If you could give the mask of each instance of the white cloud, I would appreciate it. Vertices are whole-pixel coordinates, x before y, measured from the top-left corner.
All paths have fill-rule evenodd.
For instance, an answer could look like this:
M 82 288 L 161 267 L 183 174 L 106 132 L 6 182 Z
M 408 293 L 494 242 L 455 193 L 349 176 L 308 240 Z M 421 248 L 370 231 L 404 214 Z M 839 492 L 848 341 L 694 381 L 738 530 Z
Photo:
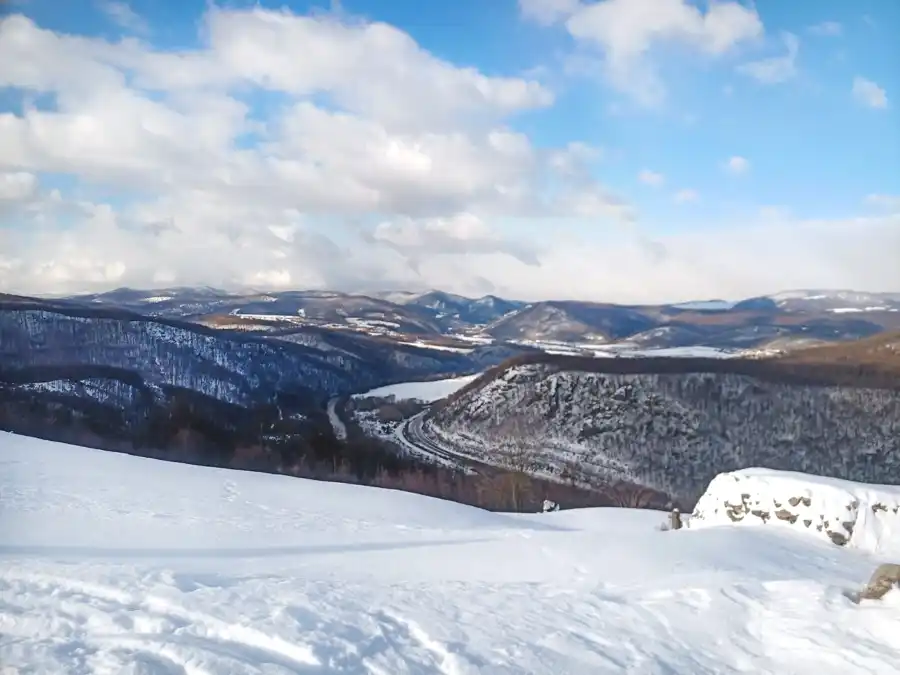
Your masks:
M 36 191 L 38 182 L 37 178 L 34 174 L 26 172 L 6 172 L 0 174 L 0 203 L 5 202 L 16 202 L 25 200 L 32 197 Z
M 900 195 L 871 194 L 866 196 L 864 202 L 868 205 L 877 208 L 886 210 L 892 213 L 900 213 Z
M 782 56 L 771 57 L 742 64 L 737 67 L 738 72 L 754 79 L 763 84 L 776 84 L 785 82 L 796 76 L 797 72 L 796 60 L 799 52 L 799 38 L 794 34 L 787 32 L 781 36 L 787 52 Z
M 686 300 L 707 297 L 741 298 L 790 288 L 833 287 L 883 290 L 900 287 L 900 273 L 896 266 L 896 251 L 900 249 L 900 220 L 896 217 L 826 222 L 783 218 L 776 220 L 755 220 L 694 234 L 672 233 L 651 238 L 626 235 L 620 231 L 603 238 L 555 238 L 542 245 L 539 266 L 527 265 L 509 256 L 489 255 L 469 257 L 433 256 L 418 267 L 427 285 L 463 292 L 470 287 L 464 280 L 482 279 L 480 289 L 532 300 L 569 298 L 637 303 Z
M 521 234 L 513 242 L 497 228 L 473 214 L 427 219 L 397 217 L 357 229 L 366 239 L 342 244 L 323 236 L 300 214 L 225 202 L 216 211 L 208 201 L 197 196 L 193 209 L 202 226 L 192 219 L 186 203 L 175 226 L 154 231 L 139 225 L 138 213 L 123 214 L 97 204 L 58 205 L 78 214 L 75 224 L 62 230 L 50 224 L 27 231 L 0 230 L 0 271 L 0 287 L 10 292 L 90 290 L 120 285 L 144 286 L 201 283 L 262 288 L 313 288 L 370 289 L 382 287 L 437 288 L 474 295 L 489 292 L 528 299 L 568 298 L 630 302 L 652 302 L 694 299 L 711 295 L 738 298 L 795 287 L 845 287 L 879 291 L 900 286 L 895 252 L 900 249 L 900 214 L 829 222 L 796 220 L 783 210 L 761 209 L 760 218 L 694 233 L 672 232 L 655 236 L 616 228 L 599 232 L 586 220 L 576 228 L 544 228 L 545 236 Z M 211 221 L 233 225 L 248 218 L 294 223 L 291 236 L 278 236 L 267 228 L 220 230 L 210 227 Z
M 441 288 L 470 294 L 492 292 L 525 298 L 574 297 L 640 302 L 721 295 L 738 296 L 796 286 L 896 287 L 900 224 L 892 214 L 840 223 L 808 223 L 784 217 L 773 230 L 767 222 L 734 223 L 705 234 L 653 236 L 644 223 L 637 227 L 637 210 L 597 180 L 607 161 L 599 148 L 576 142 L 560 147 L 538 147 L 507 121 L 518 112 L 550 105 L 554 95 L 537 81 L 513 76 L 494 77 L 438 59 L 401 32 L 384 24 L 267 11 L 212 9 L 205 21 L 201 48 L 164 53 L 136 40 L 113 42 L 53 33 L 18 15 L 0 21 L 0 87 L 20 88 L 54 102 L 0 115 L 0 289 L 32 293 L 92 290 L 118 285 L 141 286 L 195 284 L 241 287 L 372 289 L 380 287 Z M 676 40 L 712 55 L 740 41 L 737 18 L 749 16 L 721 1 L 705 14 L 677 2 L 655 0 L 665 16 L 654 16 L 646 45 L 634 52 L 625 36 L 610 36 L 613 55 L 654 75 L 650 52 L 659 41 Z M 252 97 L 269 92 L 276 103 L 263 115 Z M 696 190 L 683 189 L 671 195 L 679 204 L 699 200 Z M 60 174 L 78 188 L 59 192 L 49 174 Z M 114 205 L 78 196 L 84 194 L 115 194 Z M 615 2 L 620 19 L 631 11 Z M 570 20 L 591 6 L 575 7 Z
M 541 100 L 547 94 L 538 84 L 514 79 L 491 78 L 435 60 L 391 28 L 378 29 L 400 61 L 385 65 L 385 72 L 371 71 L 376 55 L 346 58 L 343 68 L 327 62 L 333 74 L 317 73 L 309 66 L 310 77 L 323 80 L 306 89 L 332 88 L 341 96 L 353 90 L 343 111 L 326 110 L 300 98 L 264 125 L 249 119 L 249 107 L 220 88 L 223 82 L 243 82 L 234 69 L 274 87 L 277 80 L 300 75 L 266 60 L 272 55 L 271 42 L 298 37 L 289 31 L 305 30 L 315 33 L 315 20 L 258 10 L 224 17 L 224 10 L 215 10 L 212 24 L 230 24 L 227 51 L 237 42 L 248 54 L 237 66 L 215 52 L 216 37 L 210 50 L 182 55 L 188 63 L 203 63 L 203 68 L 167 68 L 182 78 L 170 83 L 156 71 L 158 53 L 121 45 L 55 35 L 18 16 L 0 23 L 0 60 L 16 65 L 0 74 L 1 84 L 57 93 L 57 111 L 27 110 L 21 115 L 0 114 L 0 138 L 6 163 L 32 171 L 56 171 L 143 189 L 222 189 L 291 206 L 302 189 L 304 208 L 349 211 L 383 209 L 415 214 L 468 207 L 476 200 L 487 210 L 532 207 L 543 164 L 579 151 L 570 148 L 544 155 L 534 150 L 526 137 L 485 123 Z M 333 20 L 322 19 L 320 40 L 323 59 L 344 50 L 368 52 L 374 48 L 368 27 L 334 25 Z M 175 87 L 164 97 L 127 87 L 122 69 L 128 67 L 156 88 Z M 262 141 L 253 151 L 237 151 L 235 141 L 246 133 L 256 133 Z M 283 36 L 260 39 L 259 26 L 268 22 Z M 248 36 L 237 33 L 240 15 L 247 19 Z M 188 72 L 196 90 L 183 90 Z M 281 85 L 292 93 L 297 82 L 284 80 Z M 307 41 L 304 48 L 314 50 L 316 40 Z M 469 116 L 480 105 L 484 115 Z M 337 46 L 326 49 L 334 34 Z M 403 101 L 404 112 L 392 106 Z M 549 210 L 566 208 L 558 203 Z
M 643 169 L 638 175 L 638 179 L 645 184 L 653 186 L 660 186 L 664 184 L 665 178 L 663 174 L 647 169 Z
M 580 0 L 518 0 L 520 11 L 524 17 L 543 25 L 549 25 L 558 22 L 575 13 L 581 5 Z
M 652 60 L 652 53 L 656 47 L 670 43 L 680 44 L 712 57 L 723 56 L 739 44 L 756 39 L 763 34 L 763 24 L 755 11 L 737 2 L 725 1 L 710 3 L 705 12 L 685 0 L 602 0 L 598 2 L 581 4 L 567 15 L 556 13 L 557 20 L 564 19 L 567 30 L 577 41 L 601 50 L 603 72 L 612 85 L 632 95 L 640 104 L 651 105 L 659 103 L 665 96 L 665 87 Z
M 759 212 L 760 218 L 765 222 L 771 223 L 778 222 L 784 222 L 788 220 L 790 216 L 790 209 L 783 206 L 770 205 L 760 207 Z
M 127 2 L 116 0 L 98 0 L 98 6 L 105 15 L 118 26 L 128 31 L 141 34 L 146 34 L 150 32 L 150 27 L 146 20 L 133 10 Z
M 4 229 L 1 284 L 30 291 L 63 291 L 110 282 L 147 286 L 157 282 L 347 287 L 399 274 L 400 281 L 417 284 L 421 259 L 434 256 L 503 255 L 535 265 L 534 248 L 498 235 L 491 219 L 592 218 L 601 227 L 634 220 L 632 208 L 597 182 L 592 170 L 600 151 L 582 143 L 540 149 L 504 122 L 518 111 L 550 104 L 553 94 L 536 82 L 515 77 L 492 77 L 436 59 L 393 26 L 325 16 L 307 17 L 258 9 L 243 11 L 212 9 L 206 19 L 202 49 L 163 53 L 137 41 L 109 42 L 51 32 L 18 15 L 0 21 L 0 84 L 53 96 L 55 106 L 0 113 L 0 189 L 6 202 L 3 213 L 17 227 Z M 116 193 L 120 207 L 75 200 L 56 191 L 40 192 L 38 178 L 44 172 L 68 175 Z M 263 118 L 254 115 L 252 95 L 262 90 L 278 93 L 280 104 Z M 325 234 L 337 230 L 348 234 L 356 249 Z M 418 232 L 419 243 L 398 239 Z
M 527 265 L 538 265 L 537 250 L 523 242 L 507 240 L 480 218 L 471 213 L 461 213 L 449 218 L 439 218 L 416 221 L 408 218 L 379 223 L 371 236 L 372 241 L 383 244 L 405 254 L 413 267 L 417 267 L 424 257 L 452 255 L 467 255 L 506 254 Z
M 880 109 L 884 109 L 888 107 L 888 102 L 886 90 L 873 81 L 857 75 L 853 80 L 852 93 L 855 99 L 860 103 L 869 107 Z
M 826 20 L 809 27 L 808 30 L 811 34 L 824 37 L 836 37 L 842 35 L 843 31 L 843 27 L 842 24 L 836 21 Z
M 900 286 L 900 273 L 896 266 L 896 251 L 900 249 L 900 217 L 825 222 L 797 220 L 747 223 L 713 231 L 658 236 L 649 243 L 632 239 L 587 246 L 554 247 L 542 259 L 542 267 L 523 277 L 520 282 L 524 297 L 551 297 L 562 290 L 563 279 L 570 280 L 572 290 L 584 297 L 609 299 L 624 302 L 652 302 L 694 299 L 708 296 L 739 298 L 791 288 L 857 288 L 863 290 L 887 290 Z M 639 285 L 628 281 L 635 278 L 641 279 Z
M 749 170 L 750 164 L 749 160 L 741 156 L 732 156 L 725 162 L 724 167 L 727 171 L 733 174 L 738 175 L 742 174 Z
M 268 89 L 303 96 L 327 91 L 344 109 L 396 126 L 433 129 L 440 124 L 455 124 L 461 119 L 482 119 L 489 122 L 518 111 L 551 105 L 554 95 L 536 81 L 505 77 L 488 77 L 472 68 L 458 68 L 431 55 L 404 32 L 385 23 L 342 22 L 328 16 L 296 16 L 286 11 L 276 12 L 258 9 L 250 11 L 211 10 L 207 15 L 205 30 L 210 47 L 206 53 L 189 53 L 173 64 L 169 54 L 155 54 L 138 62 L 150 83 L 187 88 L 202 86 L 218 78 L 249 83 Z M 189 69 L 171 68 L 186 59 Z
M 699 194 L 696 190 L 688 188 L 677 190 L 677 192 L 673 195 L 673 200 L 678 204 L 682 204 L 691 203 L 699 201 Z
M 22 16 L 8 17 L 0 28 L 0 61 L 13 66 L 4 69 L 0 83 L 46 91 L 59 91 L 68 97 L 77 97 L 84 89 L 119 88 L 125 83 L 124 70 L 132 71 L 137 86 L 158 91 L 181 91 L 188 94 L 228 88 L 253 86 L 297 96 L 327 94 L 342 108 L 392 126 L 421 130 L 474 122 L 490 124 L 519 111 L 551 105 L 554 95 L 537 81 L 513 77 L 489 77 L 472 68 L 458 68 L 423 51 L 408 34 L 384 23 L 341 22 L 328 16 L 302 16 L 259 9 L 241 11 L 212 8 L 206 15 L 203 30 L 207 43 L 206 49 L 159 53 L 134 42 L 112 43 L 56 34 L 41 29 Z
M 637 102 L 648 106 L 658 104 L 666 95 L 665 87 L 653 62 L 653 51 L 667 44 L 679 44 L 712 57 L 720 57 L 742 43 L 754 40 L 763 34 L 763 25 L 755 11 L 733 0 L 711 3 L 705 12 L 687 0 L 600 0 L 596 2 L 579 2 L 575 0 L 518 0 L 523 16 L 544 25 L 562 23 L 573 38 L 582 44 L 599 50 L 600 61 L 581 53 L 572 56 L 569 72 L 589 73 L 600 69 L 610 84 L 631 95 Z

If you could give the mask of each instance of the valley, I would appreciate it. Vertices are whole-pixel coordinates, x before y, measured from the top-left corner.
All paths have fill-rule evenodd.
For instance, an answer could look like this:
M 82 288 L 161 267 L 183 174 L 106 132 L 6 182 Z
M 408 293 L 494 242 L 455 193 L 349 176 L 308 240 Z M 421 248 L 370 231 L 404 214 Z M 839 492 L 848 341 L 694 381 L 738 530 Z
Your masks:
M 900 82 L 891 68 L 900 2 L 832 3 L 731 0 L 544 0 L 195 2 L 0 0 L 0 675 L 899 675 L 900 661 Z
M 622 359 L 569 357 L 550 354 L 522 356 L 468 381 L 437 383 L 454 390 L 436 401 L 427 396 L 429 383 L 411 383 L 356 397 L 359 403 L 349 405 L 356 422 L 370 434 L 397 445 L 402 451 L 445 465 L 520 472 L 571 485 L 599 489 L 622 481 L 667 495 L 684 508 L 691 508 L 706 484 L 717 473 L 756 465 L 870 482 L 894 482 L 900 473 L 900 352 L 896 332 L 866 340 L 800 351 L 763 359 L 643 358 Z
M 205 288 L 125 292 L 51 299 L 0 297 L 0 425 L 9 430 L 109 449 L 193 463 L 368 482 L 419 483 L 419 490 L 465 500 L 503 501 L 519 491 L 498 487 L 500 477 L 526 482 L 529 509 L 551 492 L 568 503 L 690 506 L 715 473 L 757 464 L 866 481 L 890 481 L 896 468 L 898 419 L 895 333 L 879 331 L 896 314 L 891 295 L 805 292 L 734 302 L 702 302 L 653 307 L 557 302 L 527 304 L 494 298 L 470 299 L 443 293 L 358 295 L 316 291 L 241 296 Z M 728 331 L 733 339 L 711 338 L 702 325 Z M 477 497 L 489 483 L 507 497 Z M 414 481 L 400 476 L 414 470 L 428 476 Z

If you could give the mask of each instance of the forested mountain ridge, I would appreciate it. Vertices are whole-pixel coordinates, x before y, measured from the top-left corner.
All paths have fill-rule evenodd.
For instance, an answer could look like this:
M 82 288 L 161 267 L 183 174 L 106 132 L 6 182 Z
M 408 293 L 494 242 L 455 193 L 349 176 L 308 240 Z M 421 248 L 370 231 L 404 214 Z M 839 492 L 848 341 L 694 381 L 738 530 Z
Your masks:
M 210 328 L 176 319 L 150 318 L 119 307 L 87 307 L 66 301 L 0 296 L 0 428 L 98 447 L 231 466 L 240 447 L 290 443 L 289 455 L 262 458 L 257 464 L 271 470 L 292 462 L 318 438 L 331 448 L 320 458 L 330 463 L 344 451 L 334 440 L 324 407 L 328 398 L 390 383 L 445 374 L 472 373 L 522 351 L 500 345 L 483 346 L 466 353 L 426 349 L 368 336 L 311 327 L 292 333 L 290 340 Z
M 437 406 L 425 423 L 425 430 L 443 446 L 491 463 L 508 464 L 510 455 L 527 458 L 533 472 L 553 475 L 559 479 L 592 485 L 620 478 L 666 492 L 686 503 L 694 502 L 711 478 L 720 472 L 755 466 L 798 471 L 874 483 L 900 483 L 900 377 L 890 364 L 799 362 L 789 360 L 601 359 L 544 356 L 516 359 L 489 372 Z
M 268 339 L 264 336 L 213 329 L 172 319 L 150 318 L 117 308 L 85 308 L 52 302 L 0 299 L 0 371 L 29 371 L 46 380 L 48 369 L 62 369 L 80 366 L 103 366 L 132 371 L 146 382 L 194 390 L 230 403 L 247 404 L 270 401 L 279 391 L 301 389 L 318 397 L 322 403 L 331 396 L 349 393 L 393 382 L 427 377 L 445 373 L 474 372 L 522 351 L 500 346 L 488 346 L 465 353 L 427 349 L 364 336 L 313 328 L 292 335 L 292 340 Z

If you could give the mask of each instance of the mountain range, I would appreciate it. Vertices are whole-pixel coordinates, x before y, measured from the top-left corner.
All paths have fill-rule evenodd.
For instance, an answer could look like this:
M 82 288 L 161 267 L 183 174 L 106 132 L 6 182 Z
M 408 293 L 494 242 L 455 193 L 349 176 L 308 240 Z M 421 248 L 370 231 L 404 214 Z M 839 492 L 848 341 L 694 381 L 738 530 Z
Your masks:
M 47 299 L 0 295 L 0 428 L 84 444 L 202 463 L 295 472 L 306 461 L 336 463 L 335 454 L 350 452 L 334 427 L 341 411 L 330 403 L 383 385 L 483 373 L 475 382 L 431 409 L 423 427 L 437 445 L 486 464 L 503 465 L 510 448 L 530 455 L 528 473 L 588 490 L 604 482 L 624 482 L 690 502 L 715 473 L 757 464 L 886 483 L 899 464 L 900 412 L 896 388 L 900 369 L 885 368 L 897 360 L 899 339 L 884 330 L 900 328 L 900 295 L 806 290 L 733 302 L 722 300 L 648 306 L 563 301 L 527 303 L 490 296 L 473 299 L 442 292 L 351 294 L 323 291 L 235 294 L 205 287 L 146 291 L 123 289 L 100 294 Z M 397 449 L 365 448 L 354 456 L 375 471 L 397 459 Z M 702 347 L 724 358 L 650 358 L 674 347 L 686 348 L 683 357 Z M 577 354 L 644 358 L 581 358 Z
M 645 349 L 702 346 L 726 349 L 782 348 L 866 337 L 887 329 L 900 328 L 900 293 L 812 290 L 794 291 L 733 301 L 716 300 L 654 305 L 619 305 L 610 303 L 557 300 L 528 303 L 489 295 L 474 299 L 439 291 L 422 293 L 384 292 L 365 295 L 323 291 L 295 291 L 233 294 L 214 289 L 175 288 L 146 291 L 121 289 L 99 294 L 75 296 L 58 300 L 80 306 L 115 306 L 153 317 L 176 318 L 213 327 L 247 331 L 288 334 L 295 328 L 312 326 L 378 335 L 397 340 L 407 338 L 463 348 L 474 342 L 515 342 L 527 344 L 566 343 L 588 347 L 613 344 Z

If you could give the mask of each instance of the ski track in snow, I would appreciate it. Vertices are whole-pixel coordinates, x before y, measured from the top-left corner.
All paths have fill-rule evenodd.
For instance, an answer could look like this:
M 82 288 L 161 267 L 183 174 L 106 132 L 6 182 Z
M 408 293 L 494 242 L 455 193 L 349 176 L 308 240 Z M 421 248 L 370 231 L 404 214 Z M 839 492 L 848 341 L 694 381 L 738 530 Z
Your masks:
M 840 548 L 785 529 L 714 527 L 667 534 L 656 529 L 665 514 L 618 509 L 595 509 L 519 516 L 491 514 L 452 503 L 391 491 L 165 463 L 0 434 L 0 662 L 26 673 L 177 675 L 345 673 L 363 675 L 582 674 L 712 675 L 738 673 L 884 675 L 895 672 L 900 639 L 900 592 L 880 602 L 854 605 L 841 594 L 865 580 L 878 560 L 864 552 Z

